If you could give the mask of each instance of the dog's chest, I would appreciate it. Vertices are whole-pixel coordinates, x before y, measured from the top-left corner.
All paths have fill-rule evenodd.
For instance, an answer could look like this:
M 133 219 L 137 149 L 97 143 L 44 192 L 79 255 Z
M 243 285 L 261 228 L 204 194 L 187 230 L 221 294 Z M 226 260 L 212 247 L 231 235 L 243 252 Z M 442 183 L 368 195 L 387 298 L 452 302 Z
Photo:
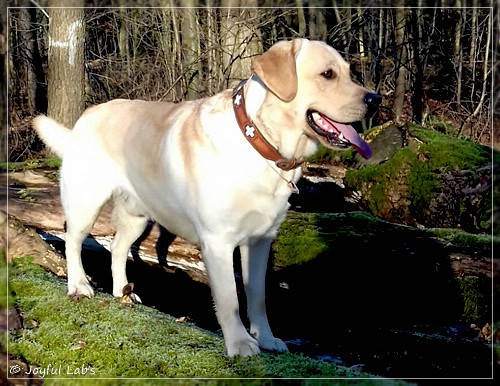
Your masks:
M 240 224 L 240 230 L 243 238 L 255 238 L 266 237 L 275 238 L 279 227 L 285 218 L 287 210 L 282 210 L 282 211 L 271 213 L 266 213 L 258 211 L 248 211 L 242 218 Z
M 273 194 L 261 192 L 250 191 L 242 192 L 233 198 L 234 199 L 231 211 L 232 213 L 233 225 L 242 238 L 255 237 L 275 237 L 278 229 L 283 221 L 290 206 L 288 202 L 289 194 L 289 190 L 284 190 L 283 193 Z

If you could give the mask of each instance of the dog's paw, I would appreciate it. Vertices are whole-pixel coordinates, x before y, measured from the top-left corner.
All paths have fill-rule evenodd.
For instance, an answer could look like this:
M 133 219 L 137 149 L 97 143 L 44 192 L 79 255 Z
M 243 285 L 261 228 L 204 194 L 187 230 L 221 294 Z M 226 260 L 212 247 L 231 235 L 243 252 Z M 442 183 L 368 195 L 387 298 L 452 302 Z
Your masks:
M 287 345 L 281 339 L 272 337 L 273 338 L 263 340 L 259 340 L 259 346 L 263 349 L 267 350 L 283 352 L 287 352 L 289 351 Z
M 69 283 L 68 281 L 68 295 L 73 298 L 78 298 L 85 297 L 92 298 L 94 295 L 94 291 L 92 287 L 86 278 L 75 283 Z
M 236 341 L 236 342 L 227 345 L 227 352 L 229 357 L 239 356 L 246 357 L 256 355 L 260 353 L 259 345 L 257 341 L 252 337 L 248 336 L 248 338 Z

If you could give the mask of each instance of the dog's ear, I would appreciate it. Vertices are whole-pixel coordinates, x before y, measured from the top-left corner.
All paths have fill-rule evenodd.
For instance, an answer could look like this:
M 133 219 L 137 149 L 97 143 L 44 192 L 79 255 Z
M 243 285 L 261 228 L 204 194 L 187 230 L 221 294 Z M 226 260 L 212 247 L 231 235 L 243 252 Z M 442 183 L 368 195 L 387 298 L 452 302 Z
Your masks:
M 267 51 L 253 61 L 252 66 L 252 70 L 274 94 L 284 101 L 288 102 L 294 99 L 296 95 L 298 86 L 296 70 L 296 56 L 303 41 L 299 39 L 288 41 L 282 41 L 275 44 Z

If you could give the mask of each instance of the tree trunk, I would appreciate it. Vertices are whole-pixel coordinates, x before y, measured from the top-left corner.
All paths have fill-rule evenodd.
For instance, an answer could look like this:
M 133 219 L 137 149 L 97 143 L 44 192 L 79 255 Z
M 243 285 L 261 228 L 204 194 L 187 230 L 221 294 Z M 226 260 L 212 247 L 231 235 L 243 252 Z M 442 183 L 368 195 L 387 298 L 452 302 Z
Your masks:
M 423 103 L 424 101 L 423 96 L 424 74 L 424 70 L 422 65 L 421 50 L 421 46 L 422 36 L 420 23 L 422 19 L 422 12 L 418 9 L 412 9 L 411 12 L 412 28 L 413 62 L 413 83 L 412 90 L 413 88 L 412 100 L 413 120 L 418 123 L 422 123 L 423 115 Z
M 322 41 L 326 40 L 327 34 L 327 25 L 323 11 L 324 10 L 320 8 L 312 7 L 309 10 L 309 36 L 313 39 L 322 40 Z
M 118 42 L 120 59 L 125 66 L 129 79 L 131 75 L 131 66 L 130 51 L 129 42 L 128 25 L 126 3 L 124 0 L 120 0 L 120 7 L 119 12 L 120 20 L 120 24 L 118 36 Z
M 358 48 L 359 56 L 361 60 L 362 66 L 364 66 L 365 58 L 367 54 L 365 47 L 364 34 L 363 18 L 363 14 L 361 6 L 357 6 L 357 21 L 358 29 L 357 34 L 358 32 Z
M 472 63 L 476 55 L 475 54 L 476 47 L 477 31 L 477 0 L 473 0 L 472 16 L 471 23 L 471 31 L 470 48 L 469 61 L 472 65 Z
M 21 77 L 23 81 L 26 98 L 24 108 L 33 114 L 36 109 L 36 78 L 33 69 L 33 61 L 34 45 L 36 41 L 33 37 L 30 13 L 30 9 L 24 7 L 19 9 L 18 30 L 20 46 L 19 46 L 21 58 L 20 65 L 17 69 L 16 75 Z
M 457 134 L 457 137 L 461 135 L 466 125 L 474 118 L 478 115 L 482 108 L 487 96 L 488 92 L 488 79 L 490 72 L 489 64 L 490 62 L 489 52 L 490 48 L 492 31 L 492 23 L 487 21 L 487 32 L 485 46 L 485 51 L 482 63 L 483 68 L 482 89 L 480 100 L 477 105 L 473 113 L 467 117 L 467 118 L 462 124 Z M 470 132 L 470 136 L 479 139 L 482 134 L 483 134 L 484 130 L 477 133 Z M 489 17 L 492 18 L 492 13 L 490 13 Z
M 206 64 L 207 62 L 206 88 L 205 92 L 209 95 L 211 95 L 216 91 L 217 83 L 217 76 L 220 69 L 218 67 L 216 61 L 216 37 L 218 36 L 216 27 L 217 25 L 217 12 L 213 5 L 214 1 L 212 0 L 207 0 L 206 5 L 206 33 L 207 38 L 206 47 L 207 55 Z
M 201 74 L 200 57 L 200 44 L 198 26 L 198 14 L 196 8 L 198 4 L 198 0 L 185 0 L 185 6 L 189 8 L 183 9 L 182 38 L 183 60 L 185 73 L 183 74 L 186 80 L 186 87 L 185 94 L 188 100 L 198 99 L 199 86 Z
M 81 114 L 85 106 L 84 95 L 85 78 L 84 57 L 84 41 L 85 37 L 84 8 L 49 8 L 50 21 L 49 26 L 48 80 L 48 115 L 68 127 L 72 127 Z M 83 7 L 85 1 L 79 0 L 68 1 L 64 0 L 49 0 L 49 7 L 62 7 L 66 6 Z
M 299 30 L 298 32 L 300 37 L 306 37 L 306 33 L 307 27 L 304 9 L 304 5 L 303 0 L 296 0 L 297 14 L 298 24 Z
M 480 35 L 478 30 L 477 9 L 476 10 L 477 4 L 477 0 L 474 0 L 473 3 L 474 6 L 472 11 L 471 30 L 470 48 L 469 59 L 469 69 L 472 76 L 470 96 L 474 96 L 476 92 L 475 83 L 476 85 L 476 64 L 478 60 L 477 55 L 476 47 L 478 40 L 478 35 Z
M 340 30 L 340 35 L 341 35 L 343 47 L 339 47 L 339 50 L 344 51 L 348 51 L 348 46 L 346 29 L 344 27 L 345 22 L 341 16 L 338 5 L 336 0 L 333 0 L 333 7 L 336 19 L 337 25 L 341 25 Z
M 222 5 L 224 14 L 221 23 L 222 61 L 224 72 L 223 87 L 230 87 L 235 84 L 235 80 L 239 80 L 249 77 L 251 73 L 251 57 L 261 52 L 262 48 L 259 37 L 259 33 L 256 26 L 256 21 L 260 11 L 255 7 L 258 5 L 256 0 L 223 0 Z
M 350 59 L 350 49 L 353 38 L 353 34 L 348 32 L 349 30 L 350 32 L 353 27 L 352 22 L 352 16 L 351 9 L 347 7 L 345 17 L 346 23 L 344 31 L 349 38 L 348 37 L 347 43 L 345 47 L 346 58 L 345 58 L 348 62 Z M 344 6 L 349 5 L 350 5 L 349 1 L 345 0 L 344 2 Z
M 178 23 L 178 13 L 180 10 L 175 9 L 175 2 L 172 0 L 170 0 L 170 11 L 171 15 L 173 36 L 172 43 L 172 60 L 171 64 L 172 68 L 177 70 L 177 76 L 174 82 L 177 83 L 178 79 L 182 79 L 182 75 L 184 72 L 184 62 L 182 61 L 180 33 Z M 183 91 L 184 87 L 176 87 L 176 96 L 175 100 L 182 100 Z
M 6 77 L 3 75 L 0 79 L 0 162 L 5 162 L 7 158 L 6 137 L 7 139 L 7 113 L 6 104 L 7 84 Z M 3 7 L 0 11 L 0 73 L 5 74 L 7 69 L 6 64 L 7 33 L 6 26 L 6 14 Z
M 396 10 L 396 15 L 395 38 L 397 54 L 396 66 L 398 75 L 397 76 L 394 97 L 394 102 L 393 109 L 396 117 L 396 121 L 400 122 L 403 111 L 405 99 L 406 87 L 407 70 L 406 68 L 407 56 L 404 38 L 405 32 L 405 14 L 404 1 L 398 1 L 398 7 Z
M 462 84 L 462 67 L 463 59 L 462 55 L 461 38 L 463 32 L 462 29 L 462 19 L 465 15 L 464 14 L 464 10 L 461 9 L 462 5 L 461 0 L 457 0 L 456 5 L 458 9 L 458 16 L 455 28 L 454 46 L 453 55 L 454 62 L 457 73 L 456 101 L 456 105 L 457 111 L 460 111 L 461 104 Z

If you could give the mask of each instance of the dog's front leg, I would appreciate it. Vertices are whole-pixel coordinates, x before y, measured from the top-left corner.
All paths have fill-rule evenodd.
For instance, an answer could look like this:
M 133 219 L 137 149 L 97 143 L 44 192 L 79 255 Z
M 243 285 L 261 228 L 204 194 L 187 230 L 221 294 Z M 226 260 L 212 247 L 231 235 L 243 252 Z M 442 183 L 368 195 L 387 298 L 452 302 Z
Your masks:
M 265 300 L 265 287 L 267 264 L 272 239 L 268 238 L 262 238 L 240 245 L 242 271 L 248 306 L 248 315 L 251 325 L 250 332 L 258 341 L 261 348 L 278 351 L 288 351 L 286 344 L 280 339 L 274 337 L 268 322 Z
M 249 356 L 258 354 L 260 352 L 259 345 L 255 339 L 247 332 L 241 320 L 239 313 L 239 308 L 233 266 L 233 257 L 234 247 L 228 246 L 228 243 L 221 239 L 205 242 L 202 246 L 202 252 L 203 260 L 207 269 L 215 305 L 217 318 L 223 333 L 227 352 L 230 357 L 237 356 Z

